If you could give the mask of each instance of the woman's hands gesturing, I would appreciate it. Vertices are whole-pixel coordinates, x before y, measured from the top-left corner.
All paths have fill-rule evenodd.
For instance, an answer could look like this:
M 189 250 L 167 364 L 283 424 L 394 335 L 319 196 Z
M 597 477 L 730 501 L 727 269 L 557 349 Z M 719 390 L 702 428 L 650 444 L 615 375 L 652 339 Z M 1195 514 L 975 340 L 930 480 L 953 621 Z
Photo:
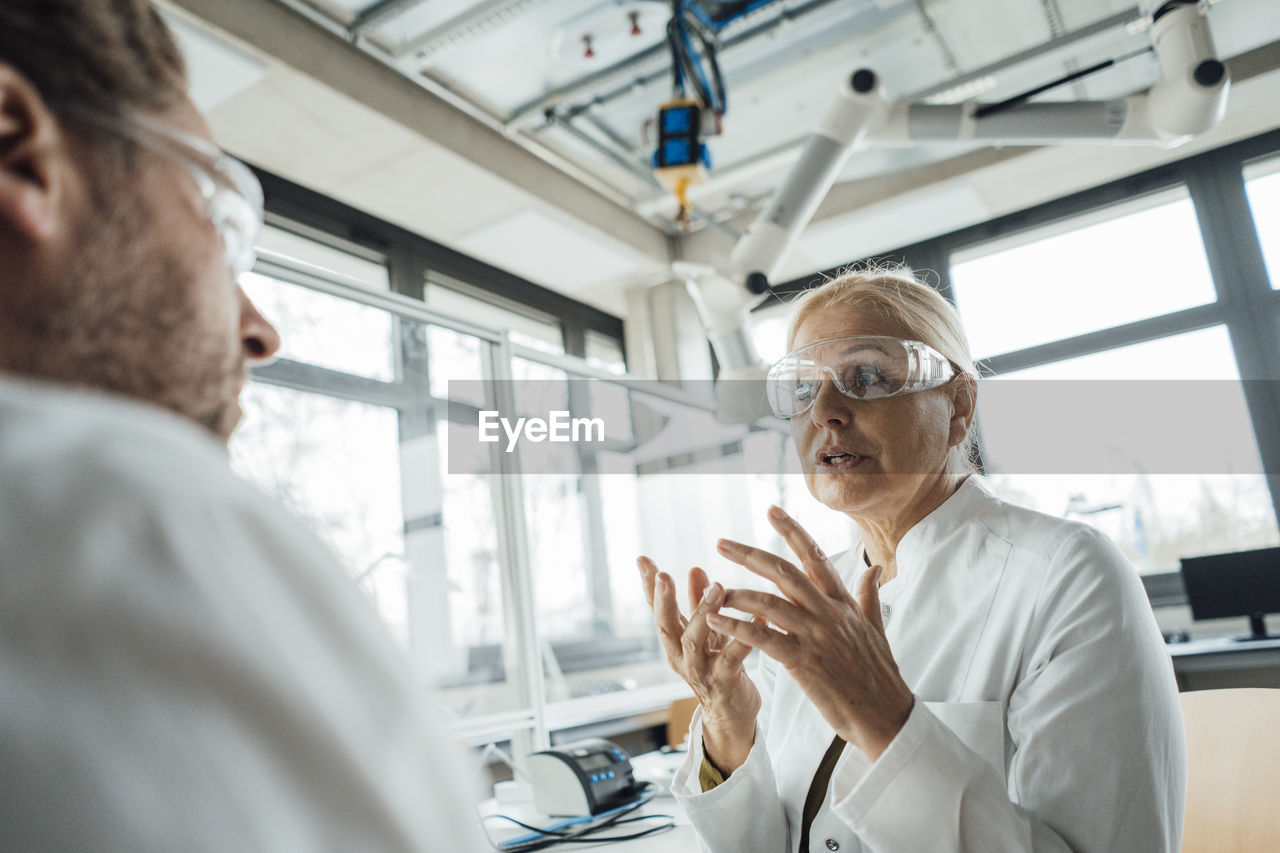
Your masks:
M 689 572 L 690 617 L 685 620 L 677 604 L 674 581 L 647 557 L 640 557 L 637 562 L 641 572 L 646 598 L 653 610 L 657 632 L 671 667 L 693 690 L 703 710 L 703 745 L 706 756 L 726 777 L 744 763 L 754 741 L 756 718 L 761 706 L 760 692 L 747 675 L 743 663 L 752 648 L 747 643 L 731 640 L 708 626 L 707 617 L 724 605 L 725 591 L 718 583 L 709 587 L 707 575 L 698 567 Z
M 900 675 L 885 636 L 878 595 L 879 566 L 863 574 L 858 599 L 850 595 L 817 543 L 779 507 L 772 507 L 768 517 L 802 563 L 803 569 L 771 553 L 728 540 L 719 541 L 720 554 L 775 583 L 783 596 L 751 590 L 728 590 L 721 604 L 756 616 L 750 623 L 711 612 L 706 618 L 711 628 L 764 652 L 783 665 L 840 736 L 876 760 L 906 722 L 915 703 L 913 694 Z

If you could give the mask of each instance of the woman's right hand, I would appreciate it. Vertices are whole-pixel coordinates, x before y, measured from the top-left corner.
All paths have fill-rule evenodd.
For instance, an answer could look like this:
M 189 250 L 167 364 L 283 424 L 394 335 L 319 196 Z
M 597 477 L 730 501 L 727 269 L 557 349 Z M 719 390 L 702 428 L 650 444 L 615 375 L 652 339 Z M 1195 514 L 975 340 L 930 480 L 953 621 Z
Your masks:
M 637 561 L 642 577 L 646 598 L 654 613 L 657 632 L 671 667 L 694 691 L 703 711 L 703 746 L 706 756 L 726 778 L 744 763 L 754 741 L 756 721 L 761 705 L 761 694 L 745 672 L 744 661 L 752 647 L 711 630 L 705 616 L 718 611 L 724 600 L 724 590 L 718 583 L 710 586 L 705 571 L 694 567 L 689 574 L 690 616 L 686 621 L 677 604 L 674 580 L 643 555 Z

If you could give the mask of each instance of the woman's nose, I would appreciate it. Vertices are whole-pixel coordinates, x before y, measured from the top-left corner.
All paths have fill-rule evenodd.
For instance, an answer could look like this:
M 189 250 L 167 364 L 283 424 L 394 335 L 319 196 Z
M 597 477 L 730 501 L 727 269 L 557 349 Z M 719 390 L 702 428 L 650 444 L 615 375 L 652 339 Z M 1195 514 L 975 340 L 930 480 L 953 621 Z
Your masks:
M 828 369 L 823 372 L 828 374 L 819 381 L 814 403 L 810 410 L 810 417 L 817 426 L 833 425 L 847 425 L 852 419 L 852 406 L 854 401 L 840 391 Z

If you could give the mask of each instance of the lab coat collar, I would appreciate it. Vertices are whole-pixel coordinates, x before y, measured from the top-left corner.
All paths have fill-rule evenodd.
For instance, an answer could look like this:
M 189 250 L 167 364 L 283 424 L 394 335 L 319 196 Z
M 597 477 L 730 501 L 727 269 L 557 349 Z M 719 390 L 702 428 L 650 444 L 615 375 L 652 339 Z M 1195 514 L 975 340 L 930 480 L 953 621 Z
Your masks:
M 983 506 L 995 500 L 987 485 L 976 475 L 969 475 L 954 493 L 906 532 L 897 547 L 897 574 L 894 580 L 885 586 L 882 596 L 906 585 L 896 581 L 906 581 L 923 566 L 930 555 L 967 520 L 979 514 Z M 855 576 L 860 576 L 865 567 L 864 562 L 865 545 L 861 541 L 852 553 Z

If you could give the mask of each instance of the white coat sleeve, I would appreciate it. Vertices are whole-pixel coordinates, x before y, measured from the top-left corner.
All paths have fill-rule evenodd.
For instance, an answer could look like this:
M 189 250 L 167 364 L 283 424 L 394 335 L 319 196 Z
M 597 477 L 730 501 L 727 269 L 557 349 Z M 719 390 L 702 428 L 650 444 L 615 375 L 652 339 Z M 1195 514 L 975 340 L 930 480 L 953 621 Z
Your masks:
M 232 476 L 221 453 L 175 428 L 142 431 L 149 418 L 137 414 L 138 427 L 91 430 L 96 440 L 57 449 L 57 430 L 31 428 L 35 450 L 9 466 L 0 491 L 0 553 L 14 558 L 0 575 L 0 764 L 8 788 L 0 808 L 0 847 L 26 850 L 181 851 L 357 850 L 369 853 L 467 853 L 484 849 L 457 748 L 428 714 L 406 662 L 331 555 L 293 519 Z M 0 459 L 7 437 L 0 418 Z
M 1107 537 L 1089 528 L 1071 534 L 1058 550 L 1031 619 L 1020 677 L 1007 702 L 1007 729 L 1011 744 L 1007 785 L 1001 772 L 968 748 L 918 700 L 904 728 L 872 766 L 843 760 L 832 778 L 833 810 L 873 849 L 881 853 L 916 851 L 1049 851 L 1153 853 L 1179 850 L 1185 777 L 1185 761 L 1180 712 L 1172 669 L 1137 575 Z
M 672 794 L 688 817 L 698 839 L 699 849 L 705 853 L 778 853 L 791 850 L 787 820 L 778 792 L 767 746 L 768 724 L 777 674 L 776 663 L 757 652 L 758 664 L 753 679 L 762 695 L 762 710 L 758 721 L 754 743 L 745 763 L 721 784 L 703 793 L 698 774 L 704 758 L 701 707 L 695 711 L 688 740 L 689 750 L 686 759 L 677 772 L 671 786 Z

